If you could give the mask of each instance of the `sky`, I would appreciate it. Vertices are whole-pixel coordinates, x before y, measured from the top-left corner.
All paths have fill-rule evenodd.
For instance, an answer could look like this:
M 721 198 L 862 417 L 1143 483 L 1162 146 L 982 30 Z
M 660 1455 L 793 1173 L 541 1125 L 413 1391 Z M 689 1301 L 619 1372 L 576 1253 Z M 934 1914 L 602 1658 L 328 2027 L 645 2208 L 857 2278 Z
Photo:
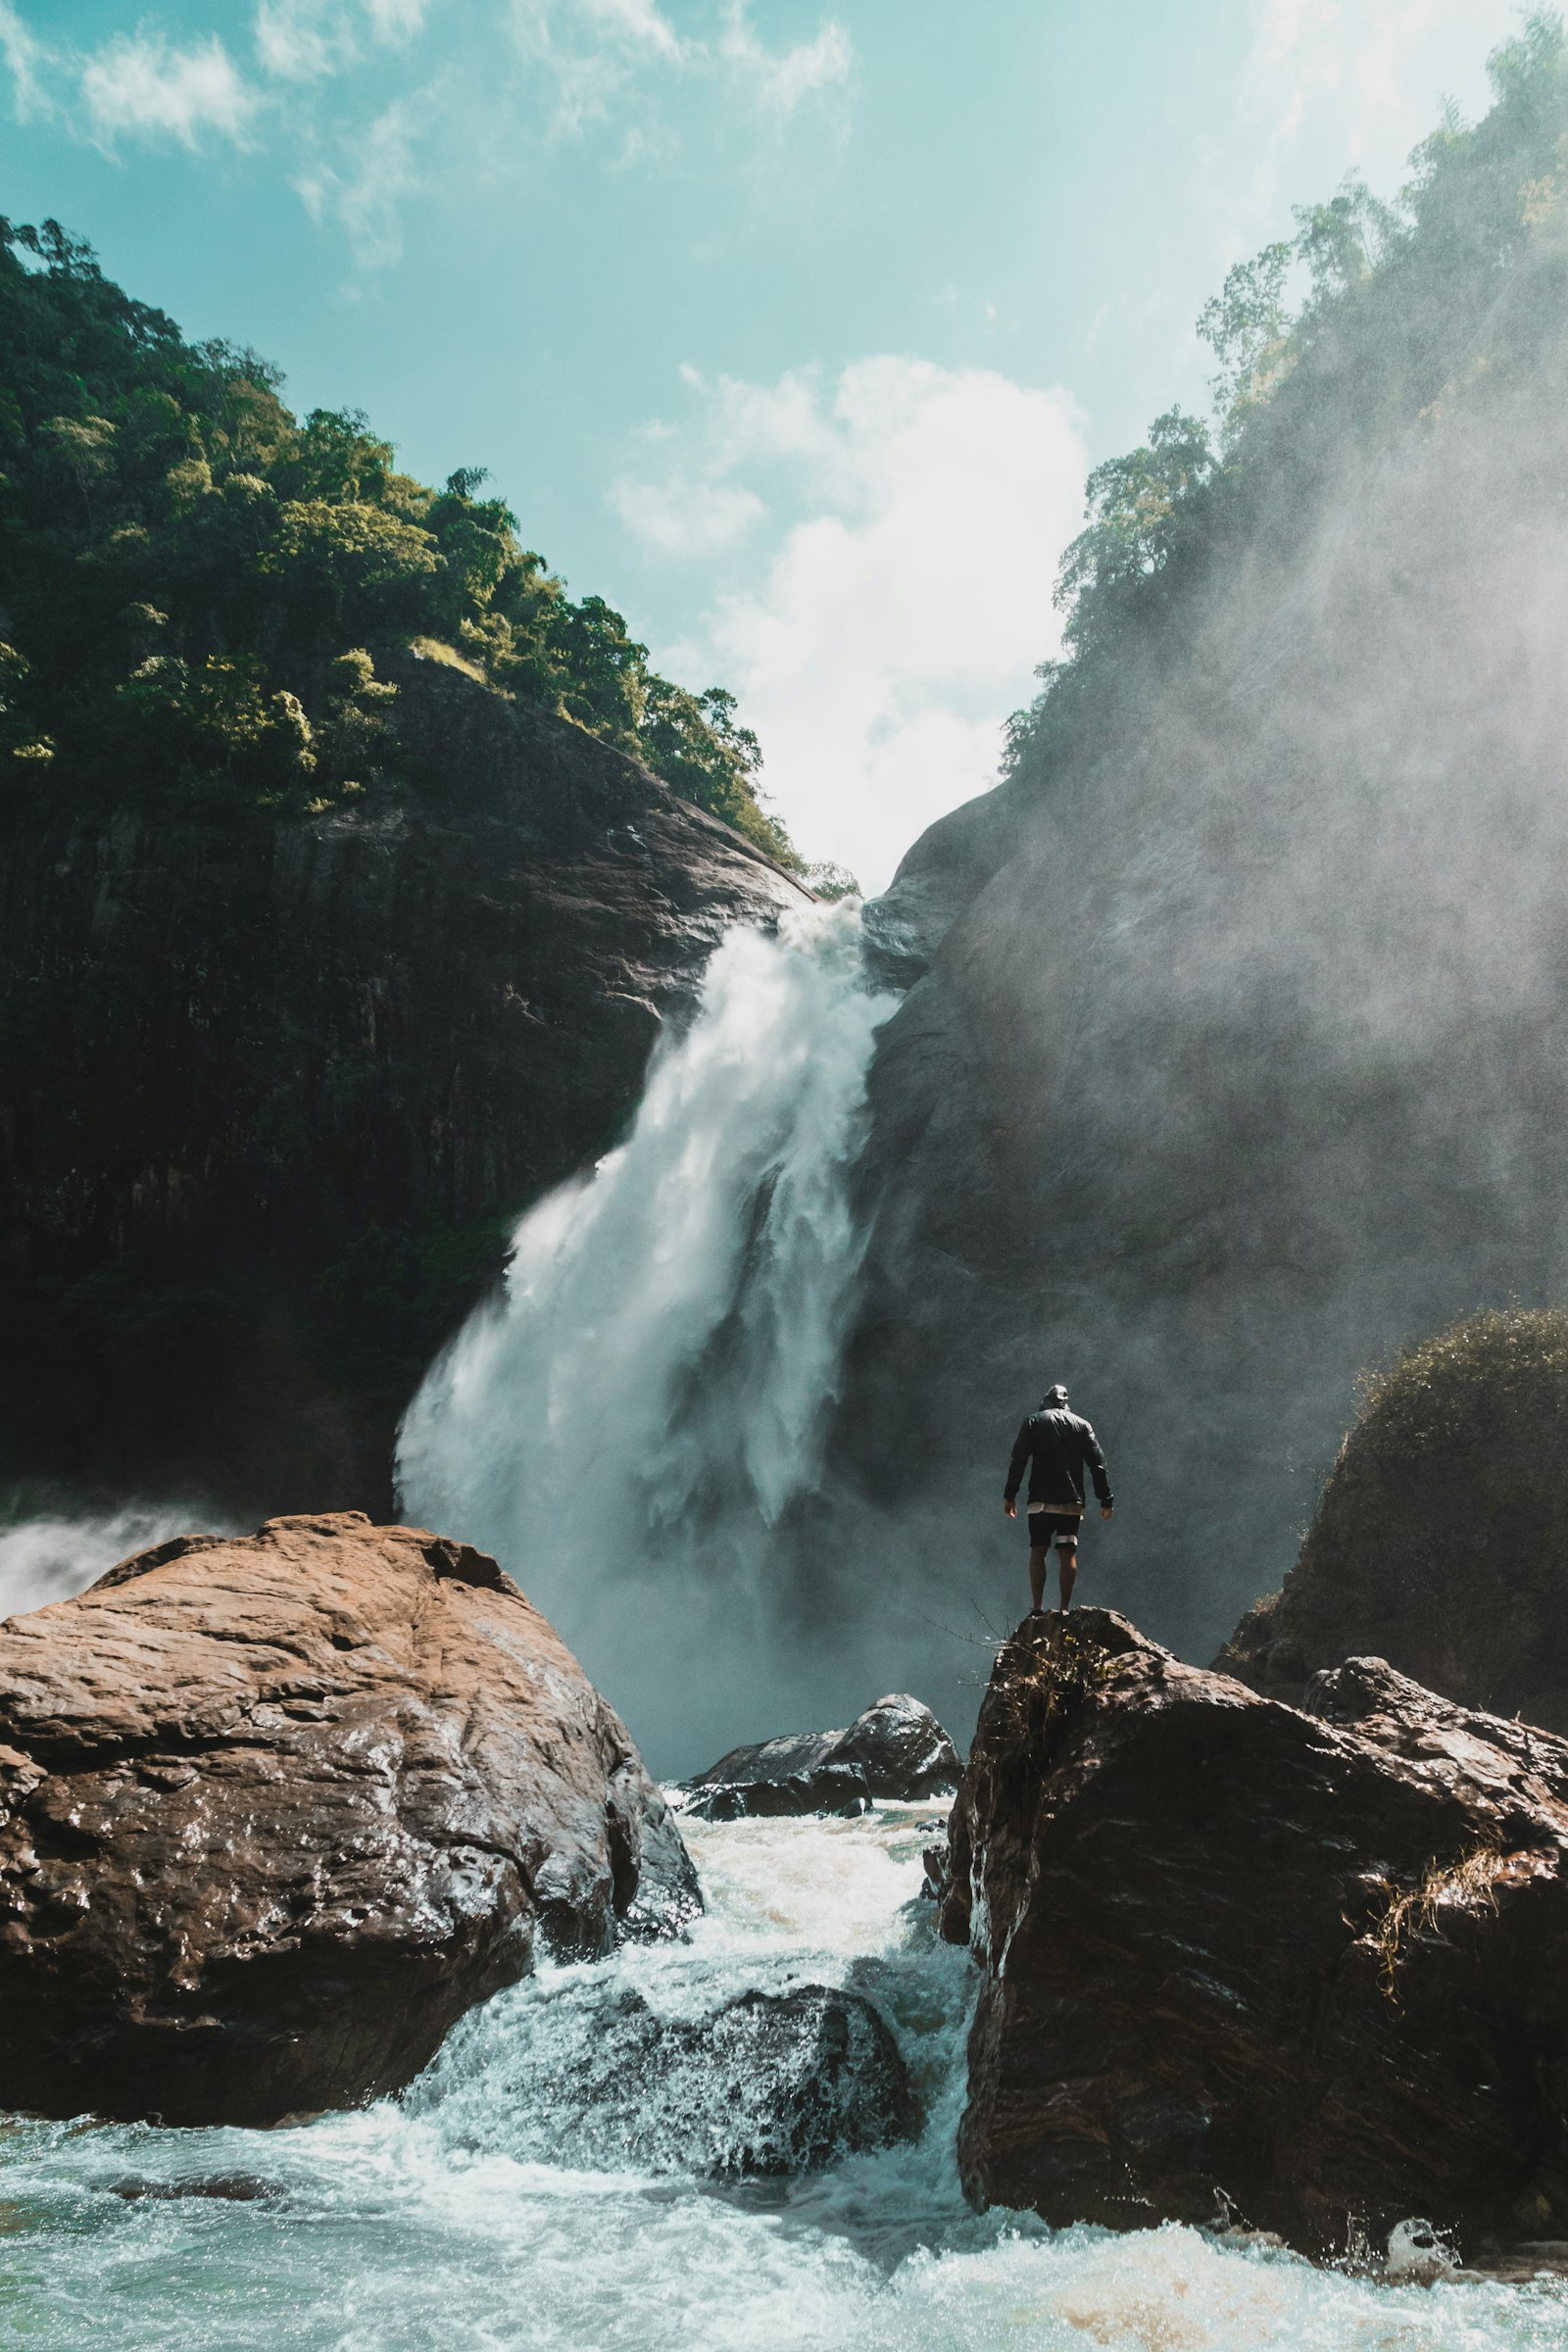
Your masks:
M 1206 408 L 1209 362 L 1192 323 L 1226 272 L 1357 170 L 1386 197 L 1447 99 L 1470 119 L 1486 108 L 1485 57 L 1521 16 L 1494 0 L 176 0 L 151 12 L 110 0 L 0 0 L 0 210 L 23 221 L 52 217 L 94 244 L 108 272 L 185 327 L 251 345 L 283 367 L 293 406 L 361 407 L 422 479 L 479 466 L 573 593 L 605 595 L 682 684 L 730 686 L 764 747 L 763 786 L 808 858 L 838 860 L 876 890 L 925 824 L 994 780 L 1002 725 L 1058 644 L 1052 590 L 1093 463 L 1136 443 L 1165 407 Z

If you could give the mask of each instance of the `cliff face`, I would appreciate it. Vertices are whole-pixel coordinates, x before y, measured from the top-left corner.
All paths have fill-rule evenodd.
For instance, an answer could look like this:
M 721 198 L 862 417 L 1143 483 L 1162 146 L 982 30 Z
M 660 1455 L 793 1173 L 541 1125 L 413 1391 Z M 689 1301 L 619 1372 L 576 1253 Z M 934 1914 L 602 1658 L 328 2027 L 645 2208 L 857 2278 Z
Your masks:
M 496 696 L 453 668 L 408 661 L 397 675 L 400 736 L 423 784 L 357 810 L 269 820 L 180 810 L 82 824 L 33 808 L 5 820 L 0 907 L 0 1315 L 11 1338 L 0 1372 L 0 1469 L 146 1489 L 183 1485 L 243 1508 L 387 1507 L 391 1430 L 429 1352 L 497 1272 L 509 1224 L 531 1200 L 610 1145 L 637 1100 L 650 1049 L 730 921 L 769 921 L 804 894 L 750 845 L 580 729 Z
M 1568 1202 L 1561 1180 L 1568 1017 L 1562 880 L 1568 856 L 1568 686 L 1555 634 L 1568 608 L 1568 527 L 1543 485 L 1568 455 L 1559 407 L 1533 373 L 1436 415 L 1376 459 L 1348 458 L 1308 517 L 1194 598 L 1179 650 L 1152 625 L 1033 780 L 971 806 L 919 844 L 868 924 L 913 986 L 878 1044 L 862 1201 L 875 1226 L 836 1446 L 847 1488 L 867 1498 L 862 1541 L 948 1591 L 995 1590 L 1005 1449 L 1021 1415 L 1059 1378 L 1106 1444 L 1118 1498 L 1116 1522 L 1085 1545 L 1086 1596 L 1128 1606 L 1186 1654 L 1210 1654 L 1240 1608 L 1280 1580 L 1350 1412 L 1354 1371 L 1478 1302 L 1557 1297 L 1568 1274 Z

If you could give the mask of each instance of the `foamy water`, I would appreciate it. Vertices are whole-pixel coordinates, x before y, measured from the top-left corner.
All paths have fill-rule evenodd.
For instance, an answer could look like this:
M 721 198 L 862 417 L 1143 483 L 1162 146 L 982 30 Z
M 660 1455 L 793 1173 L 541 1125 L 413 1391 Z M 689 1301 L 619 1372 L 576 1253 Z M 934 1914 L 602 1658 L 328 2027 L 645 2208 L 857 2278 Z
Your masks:
M 690 1772 L 767 1722 L 810 1721 L 813 1698 L 790 1683 L 794 1645 L 773 1628 L 768 1538 L 794 1501 L 816 1491 L 826 1410 L 834 1395 L 866 1235 L 852 1212 L 848 1179 L 864 1134 L 866 1074 L 877 1031 L 897 1001 L 866 986 L 858 906 L 845 903 L 787 915 L 775 934 L 737 925 L 710 958 L 691 1024 L 660 1046 L 631 1134 L 592 1171 L 540 1200 L 516 1227 L 503 1295 L 481 1306 L 427 1375 L 403 1423 L 397 1471 L 407 1515 L 491 1551 L 561 1630 L 593 1679 L 626 1713 L 657 1771 Z M 691 1626 L 701 1623 L 706 1672 L 690 1675 Z
M 549 1969 L 468 2018 L 403 2100 L 275 2132 L 0 2123 L 0 2342 L 79 2352 L 993 2352 L 1025 2345 L 1043 2352 L 1559 2352 L 1568 2341 L 1568 2295 L 1561 2284 L 1393 2286 L 1320 2271 L 1291 2256 L 1172 2228 L 1125 2237 L 1083 2229 L 1054 2234 L 1027 2216 L 969 2214 L 959 2195 L 952 2151 L 962 2093 L 962 2041 L 973 1986 L 967 1957 L 941 1945 L 916 1888 L 933 1807 L 886 1806 L 863 1820 L 689 1825 L 710 1909 L 687 1944 L 630 1951 L 601 1968 Z M 918 2142 L 848 2159 L 817 2179 L 719 2189 L 668 2166 L 584 2162 L 593 2120 L 546 2086 L 586 2004 L 633 1987 L 662 2016 L 703 2016 L 741 1990 L 811 1982 L 850 1985 L 873 1998 L 894 2029 L 928 2116 Z
M 132 1502 L 109 1511 L 62 1510 L 34 1514 L 0 1526 L 0 1618 L 28 1611 L 78 1593 L 118 1562 L 173 1536 L 200 1530 L 212 1533 L 232 1531 L 233 1520 L 188 1501 Z

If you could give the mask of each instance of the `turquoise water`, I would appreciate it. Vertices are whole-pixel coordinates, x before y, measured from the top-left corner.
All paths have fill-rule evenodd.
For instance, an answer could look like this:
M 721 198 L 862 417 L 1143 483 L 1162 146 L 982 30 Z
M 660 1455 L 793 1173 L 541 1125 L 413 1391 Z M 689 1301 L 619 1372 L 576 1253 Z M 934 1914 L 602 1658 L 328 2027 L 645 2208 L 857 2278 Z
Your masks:
M 884 1807 L 865 1820 L 690 1825 L 710 1907 L 688 1946 L 628 1952 L 603 1970 L 554 1969 L 469 2017 L 403 2100 L 271 2133 L 9 2122 L 0 2126 L 0 2343 L 79 2352 L 1561 2352 L 1568 2343 L 1568 2289 L 1558 2280 L 1507 2285 L 1463 2277 L 1428 2288 L 1325 2273 L 1277 2250 L 1172 2228 L 1126 2237 L 965 2210 L 951 2155 L 961 2095 L 961 2046 L 972 1986 L 966 1956 L 939 1945 L 917 1892 L 928 1807 Z M 849 2159 L 828 2175 L 780 2189 L 718 2190 L 684 2175 L 666 2152 L 617 2165 L 552 2062 L 596 1999 L 627 1981 L 662 2014 L 696 2016 L 749 1985 L 775 1990 L 792 1982 L 854 1984 L 883 2007 L 913 2069 L 929 2120 L 918 2144 Z

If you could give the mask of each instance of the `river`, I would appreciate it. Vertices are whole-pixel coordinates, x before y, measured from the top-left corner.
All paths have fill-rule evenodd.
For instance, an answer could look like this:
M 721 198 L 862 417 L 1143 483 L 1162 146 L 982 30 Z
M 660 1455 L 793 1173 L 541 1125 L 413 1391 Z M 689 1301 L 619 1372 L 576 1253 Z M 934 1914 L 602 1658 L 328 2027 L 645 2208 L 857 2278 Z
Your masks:
M 468 2018 L 403 2099 L 270 2132 L 21 2122 L 0 2126 L 0 2341 L 49 2352 L 1560 2352 L 1568 2337 L 1564 2283 L 1395 2285 L 1321 2270 L 1280 2251 L 1172 2227 L 1126 2237 L 1081 2228 L 1054 2234 L 1025 2215 L 971 2215 L 960 2196 L 953 2155 L 972 1980 L 966 1955 L 939 1944 L 919 1886 L 929 1806 L 881 1806 L 864 1819 L 689 1825 L 710 1909 L 685 1944 L 629 1949 L 600 1967 L 548 1968 Z M 594 2013 L 630 1984 L 662 2015 L 700 2015 L 750 1986 L 776 1991 L 792 1982 L 854 1985 L 879 2003 L 910 2066 L 927 2120 L 918 2139 L 789 2183 L 718 2187 L 685 2173 L 623 2085 L 607 2135 L 574 2093 L 567 2056 Z

